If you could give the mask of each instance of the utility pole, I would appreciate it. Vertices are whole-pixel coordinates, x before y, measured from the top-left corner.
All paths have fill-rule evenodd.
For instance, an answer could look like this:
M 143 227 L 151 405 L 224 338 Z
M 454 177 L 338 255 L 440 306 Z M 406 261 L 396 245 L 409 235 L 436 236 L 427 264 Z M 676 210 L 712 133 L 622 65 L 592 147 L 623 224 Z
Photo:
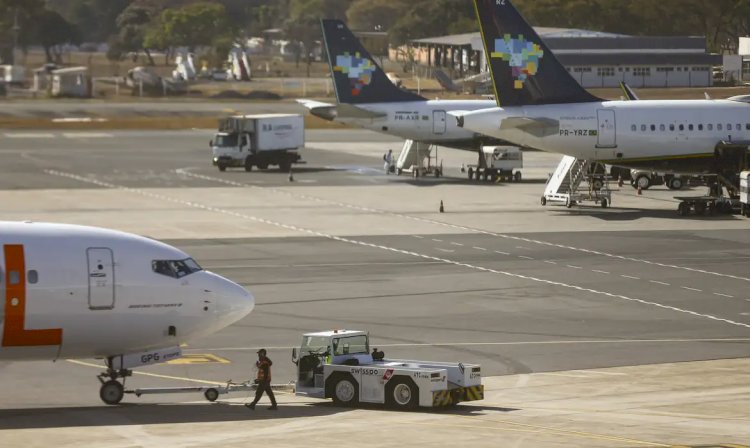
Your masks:
M 12 28 L 13 44 L 11 55 L 11 59 L 10 64 L 12 65 L 16 65 L 16 57 L 18 42 L 19 34 L 21 29 L 18 20 L 19 16 L 19 12 L 18 8 L 15 8 L 14 24 Z

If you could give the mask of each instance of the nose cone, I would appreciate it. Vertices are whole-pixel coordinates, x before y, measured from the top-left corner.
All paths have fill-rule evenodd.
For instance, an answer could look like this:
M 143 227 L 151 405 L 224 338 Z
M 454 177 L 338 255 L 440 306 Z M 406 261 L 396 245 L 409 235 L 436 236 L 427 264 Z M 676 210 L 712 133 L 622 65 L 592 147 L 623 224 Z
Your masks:
M 251 313 L 255 305 L 255 299 L 251 293 L 241 286 L 223 277 L 213 274 L 215 277 L 214 295 L 216 303 L 216 316 L 223 326 L 228 326 L 238 321 Z

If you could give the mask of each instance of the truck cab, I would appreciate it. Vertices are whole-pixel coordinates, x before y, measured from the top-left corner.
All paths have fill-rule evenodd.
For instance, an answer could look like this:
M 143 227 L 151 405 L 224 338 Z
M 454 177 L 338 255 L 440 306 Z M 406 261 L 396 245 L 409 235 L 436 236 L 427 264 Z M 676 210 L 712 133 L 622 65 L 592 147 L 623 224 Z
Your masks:
M 479 365 L 408 360 L 385 359 L 382 353 L 371 354 L 369 335 L 363 331 L 345 330 L 333 330 L 304 334 L 299 349 L 294 349 L 292 356 L 297 368 L 296 395 L 325 399 L 330 398 L 338 405 L 355 406 L 360 403 L 378 403 L 397 408 L 436 407 L 455 405 L 463 401 L 482 400 L 484 391 L 481 381 L 481 369 Z
M 236 166 L 236 160 L 244 161 L 246 156 L 250 154 L 249 141 L 250 143 L 250 137 L 249 133 L 228 132 L 220 132 L 215 135 L 210 144 L 212 151 L 213 161 L 214 165 L 218 167 L 220 171 L 225 171 L 228 166 Z

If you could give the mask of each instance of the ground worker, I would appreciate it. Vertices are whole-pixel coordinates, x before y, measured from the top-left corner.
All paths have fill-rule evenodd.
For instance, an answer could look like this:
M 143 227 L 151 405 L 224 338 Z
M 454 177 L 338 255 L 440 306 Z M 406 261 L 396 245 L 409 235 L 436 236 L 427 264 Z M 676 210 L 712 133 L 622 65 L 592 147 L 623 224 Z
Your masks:
M 258 370 L 256 382 L 257 386 L 255 399 L 250 403 L 244 405 L 253 410 L 265 391 L 272 403 L 268 410 L 277 410 L 277 403 L 271 387 L 271 371 L 272 361 L 268 358 L 266 349 L 261 349 L 257 352 L 258 356 L 258 361 L 255 363 Z
M 387 154 L 384 154 L 383 158 L 384 162 L 384 169 L 386 173 L 387 174 L 391 174 L 390 173 L 392 169 L 393 158 L 393 154 L 392 149 L 389 149 Z

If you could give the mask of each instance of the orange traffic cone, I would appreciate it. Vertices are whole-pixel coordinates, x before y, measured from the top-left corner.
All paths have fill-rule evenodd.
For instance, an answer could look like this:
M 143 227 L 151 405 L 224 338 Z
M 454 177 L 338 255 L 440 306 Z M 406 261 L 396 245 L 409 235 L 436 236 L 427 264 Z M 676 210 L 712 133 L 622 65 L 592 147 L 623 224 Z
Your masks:
M 440 204 L 439 211 L 440 213 L 444 213 L 445 212 L 444 207 L 443 201 L 441 199 Z

